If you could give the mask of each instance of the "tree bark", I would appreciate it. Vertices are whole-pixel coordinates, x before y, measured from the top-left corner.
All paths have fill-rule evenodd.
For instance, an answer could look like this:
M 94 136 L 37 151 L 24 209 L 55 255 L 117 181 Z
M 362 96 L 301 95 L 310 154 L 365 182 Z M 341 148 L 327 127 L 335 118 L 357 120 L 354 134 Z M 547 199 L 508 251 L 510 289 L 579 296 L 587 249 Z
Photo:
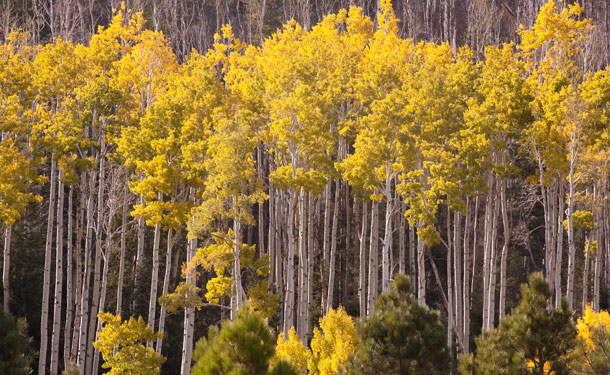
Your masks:
M 51 271 L 53 235 L 55 206 L 56 186 L 56 162 L 52 156 L 50 178 L 50 189 L 46 239 L 45 248 L 45 258 L 43 280 L 43 287 L 41 319 L 41 338 L 39 354 L 38 374 L 42 375 L 46 374 L 47 368 L 48 332 L 50 284 Z
M 61 331 L 61 327 L 63 280 L 63 218 L 64 196 L 63 171 L 59 167 L 58 180 L 58 188 L 57 193 L 58 197 L 57 206 L 57 224 L 56 247 L 55 287 L 52 337 L 51 352 L 50 375 L 58 375 L 59 351 L 59 347 Z
M 367 308 L 367 317 L 372 314 L 378 293 L 378 255 L 379 213 L 379 204 L 375 199 L 372 202 L 371 224 L 369 254 L 368 285 Z
M 360 317 L 363 321 L 367 315 L 367 308 L 366 301 L 367 303 L 366 282 L 366 239 L 368 223 L 368 204 L 364 201 L 362 204 L 362 215 L 361 232 L 359 238 L 360 243 L 359 254 L 359 297 Z
M 3 268 L 3 273 L 2 277 L 3 283 L 3 308 L 5 313 L 8 314 L 10 313 L 10 267 L 11 245 L 12 229 L 12 225 L 8 225 L 5 230 L 4 245 Z

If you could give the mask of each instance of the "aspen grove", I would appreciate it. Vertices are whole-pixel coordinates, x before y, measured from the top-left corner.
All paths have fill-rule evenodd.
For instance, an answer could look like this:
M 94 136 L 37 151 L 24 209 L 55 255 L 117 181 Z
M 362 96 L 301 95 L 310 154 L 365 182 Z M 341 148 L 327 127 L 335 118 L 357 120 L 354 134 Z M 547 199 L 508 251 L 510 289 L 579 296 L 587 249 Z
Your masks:
M 0 219 L 3 234 L 2 311 L 28 321 L 34 371 L 39 374 L 158 374 L 213 373 L 197 358 L 215 358 L 214 344 L 251 328 L 264 337 L 266 352 L 260 373 L 336 373 L 357 349 L 355 321 L 386 322 L 376 306 L 399 309 L 401 299 L 409 300 L 408 310 L 425 318 L 444 349 L 437 355 L 450 359 L 445 373 L 457 373 L 460 355 L 475 364 L 486 361 L 472 356 L 478 334 L 508 327 L 499 323 L 512 312 L 525 315 L 527 297 L 569 322 L 572 310 L 581 318 L 577 326 L 565 328 L 567 338 L 588 340 L 574 351 L 587 358 L 600 358 L 598 326 L 609 329 L 610 285 L 610 27 L 608 3 L 591 1 L 516 1 L 451 0 L 420 9 L 406 1 L 340 4 L 266 1 L 216 2 L 216 29 L 194 13 L 194 1 L 160 1 L 113 4 L 111 16 L 88 5 L 80 15 L 39 0 L 30 5 L 2 2 L 0 61 Z M 534 356 L 524 368 L 553 372 Z M 519 287 L 535 271 L 541 278 L 532 277 L 521 304 Z M 202 23 L 215 32 L 213 38 L 197 28 Z M 194 344 L 211 333 L 198 352 Z M 245 317 L 245 309 L 264 319 Z M 363 334 L 377 329 L 370 322 Z

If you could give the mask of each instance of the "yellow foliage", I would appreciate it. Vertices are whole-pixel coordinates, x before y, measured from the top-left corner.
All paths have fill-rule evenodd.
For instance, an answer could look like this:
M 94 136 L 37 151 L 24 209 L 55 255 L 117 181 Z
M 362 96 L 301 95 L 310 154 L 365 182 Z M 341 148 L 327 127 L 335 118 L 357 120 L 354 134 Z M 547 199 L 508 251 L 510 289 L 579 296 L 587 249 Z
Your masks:
M 283 333 L 280 333 L 278 337 L 274 362 L 281 360 L 285 360 L 292 364 L 298 370 L 300 374 L 307 374 L 307 370 L 308 362 L 310 361 L 311 353 L 307 347 L 303 344 L 297 335 L 293 326 L 288 333 L 288 340 Z

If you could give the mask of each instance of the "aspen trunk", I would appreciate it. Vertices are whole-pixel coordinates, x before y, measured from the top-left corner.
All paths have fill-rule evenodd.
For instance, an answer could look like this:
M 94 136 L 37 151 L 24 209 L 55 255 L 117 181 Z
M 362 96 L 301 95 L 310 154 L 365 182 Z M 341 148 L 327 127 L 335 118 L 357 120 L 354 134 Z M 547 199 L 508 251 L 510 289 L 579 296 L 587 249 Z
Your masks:
M 265 250 L 264 236 L 265 230 L 263 210 L 264 206 L 264 203 L 259 203 L 257 212 L 258 216 L 258 237 L 257 241 L 259 256 L 261 256 L 266 253 Z M 264 181 L 264 177 L 263 172 L 264 166 L 262 144 L 259 143 L 257 146 L 257 167 L 258 177 L 260 181 Z
M 76 242 L 74 246 L 75 252 L 74 256 L 76 260 L 75 269 L 75 283 L 74 306 L 74 322 L 72 330 L 72 335 L 69 361 L 72 365 L 76 363 L 80 330 L 81 312 L 81 297 L 83 280 L 82 279 L 82 239 L 86 200 L 86 187 L 87 181 L 85 172 L 81 174 L 79 187 L 80 191 L 80 197 L 78 209 L 76 212 Z
M 483 301 L 482 324 L 482 329 L 487 329 L 489 325 L 489 309 L 488 305 L 489 301 L 490 278 L 491 264 L 491 238 L 493 210 L 493 189 L 494 189 L 492 173 L 490 171 L 488 178 L 487 187 L 488 185 L 488 190 L 486 199 L 485 212 L 484 238 L 483 261 Z
M 159 253 L 161 230 L 161 225 L 159 223 L 155 225 L 152 256 L 153 257 L 151 281 L 150 294 L 149 298 L 148 319 L 148 326 L 154 330 L 155 328 L 156 314 L 157 294 L 158 284 L 159 262 Z M 147 345 L 151 347 L 150 343 Z
M 410 275 L 412 282 L 412 291 L 413 295 L 417 295 L 418 283 L 416 277 L 417 277 L 416 256 L 416 230 L 415 226 L 409 224 L 409 265 Z
M 575 162 L 573 152 L 572 154 L 569 173 L 569 193 L 567 213 L 567 222 L 568 226 L 567 230 L 568 238 L 568 246 L 569 250 L 568 255 L 567 285 L 566 290 L 566 295 L 569 309 L 573 308 L 574 281 L 575 277 L 575 260 L 576 252 L 574 234 L 573 216 L 574 212 L 574 199 L 575 191 L 574 168 L 574 164 Z
M 294 323 L 294 300 L 295 294 L 294 267 L 295 244 L 294 233 L 294 222 L 295 220 L 294 209 L 296 205 L 297 196 L 297 192 L 292 191 L 290 194 L 290 201 L 288 207 L 287 227 L 288 247 L 288 252 L 286 262 L 286 283 L 284 303 L 284 308 L 283 333 L 287 336 L 290 329 Z
M 10 272 L 10 263 L 11 247 L 12 225 L 8 225 L 5 230 L 4 245 L 3 270 L 2 281 L 3 279 L 3 308 L 5 313 L 8 314 L 10 313 L 10 278 L 9 280 Z
M 180 375 L 189 375 L 191 366 L 193 344 L 194 324 L 194 308 L 188 306 L 185 310 L 182 357 Z M 197 242 L 196 238 L 188 239 L 187 250 L 187 263 L 189 263 L 195 255 L 197 246 Z M 187 274 L 186 279 L 187 283 L 195 284 L 195 276 L 192 271 Z
M 330 260 L 327 303 L 325 310 L 326 315 L 331 307 L 332 309 L 333 301 L 335 273 L 337 242 L 338 218 L 340 206 L 341 187 L 341 183 L 339 179 L 337 179 L 334 199 L 333 222 L 332 226 Z
M 417 277 L 418 275 L 417 292 L 418 303 L 421 307 L 426 305 L 426 281 L 425 258 L 425 244 L 418 234 L 417 243 Z M 418 224 L 418 228 L 422 228 L 422 223 L 421 220 Z
M 55 205 L 56 187 L 56 162 L 52 156 L 50 178 L 50 188 L 47 227 L 45 249 L 45 258 L 43 280 L 43 287 L 41 319 L 41 339 L 39 354 L 38 374 L 42 375 L 46 374 L 47 368 L 48 330 L 50 283 L 51 271 L 53 235 Z
M 316 247 L 316 242 L 314 239 L 314 221 L 316 217 L 314 214 L 314 209 L 317 216 L 319 205 L 314 205 L 314 198 L 310 192 L 308 202 L 308 219 L 307 238 L 308 236 L 307 255 L 307 303 L 305 311 L 305 316 L 306 334 L 308 335 L 312 330 L 311 308 L 313 301 L 313 278 Z
M 463 264 L 463 279 L 462 292 L 463 300 L 462 304 L 463 312 L 463 332 L 464 350 L 467 354 L 469 352 L 470 330 L 470 307 L 471 303 L 470 290 L 470 243 L 471 221 L 470 206 L 471 206 L 469 197 L 467 197 L 466 206 L 467 208 L 464 229 Z
M 172 231 L 173 230 L 169 229 L 167 239 L 167 247 L 164 278 L 162 290 L 162 295 L 167 294 L 169 289 L 170 275 L 171 268 L 172 264 L 172 254 L 174 239 L 180 233 L 178 232 L 174 235 L 172 235 Z M 165 307 L 166 306 L 161 305 L 160 315 L 159 322 L 159 327 L 158 331 L 163 335 L 158 338 L 156 344 L 156 353 L 161 356 L 162 353 L 162 347 L 163 339 L 165 335 L 165 322 L 167 313 Z
M 326 300 L 328 292 L 327 289 L 327 273 L 329 269 L 328 261 L 330 248 L 331 213 L 331 179 L 329 178 L 324 192 L 325 200 L 323 240 L 322 259 L 322 263 L 320 267 L 321 282 L 322 286 L 321 301 L 321 305 L 322 311 L 326 311 L 327 302 Z
M 66 270 L 66 317 L 64 327 L 64 344 L 63 348 L 64 368 L 68 366 L 70 362 L 71 336 L 71 331 L 73 315 L 73 292 L 74 288 L 73 283 L 73 240 L 73 195 L 74 187 L 72 184 L 69 191 L 68 202 L 67 245 Z
M 51 352 L 50 375 L 58 375 L 59 351 L 59 345 L 60 341 L 61 327 L 63 280 L 63 217 L 64 195 L 63 172 L 59 167 L 58 180 L 58 184 L 57 221 L 56 248 L 55 287 L 52 337 Z
M 506 181 L 504 180 L 501 184 L 500 196 L 502 215 L 503 227 L 504 241 L 501 255 L 500 276 L 500 282 L 499 311 L 499 321 L 504 318 L 506 310 L 505 304 L 506 294 L 506 273 L 508 249 L 510 242 L 510 224 L 508 216 L 508 201 L 506 195 Z
M 366 290 L 366 238 L 368 223 L 368 215 L 367 217 L 368 206 L 366 202 L 362 202 L 362 216 L 361 231 L 359 239 L 360 243 L 359 254 L 359 296 L 360 318 L 363 320 L 367 315 L 367 308 L 366 303 L 367 299 Z
M 565 201 L 564 194 L 564 184 L 560 182 L 559 187 L 559 198 L 558 196 L 559 205 L 557 219 L 557 242 L 555 261 L 555 281 L 554 285 L 555 289 L 555 307 L 559 307 L 561 305 L 562 293 L 561 281 L 563 252 L 563 239 L 564 231 L 563 218 Z
M 241 222 L 238 217 L 234 219 L 234 261 L 233 263 L 234 267 L 233 274 L 235 282 L 235 299 L 234 310 L 232 310 L 232 314 L 236 313 L 241 307 L 244 299 L 244 294 L 241 276 L 241 264 L 240 260 L 241 254 L 241 247 L 242 243 L 241 236 Z M 231 318 L 233 319 L 235 316 L 234 314 Z
M 91 171 L 89 183 L 89 195 L 87 199 L 86 216 L 85 254 L 84 269 L 82 287 L 80 310 L 80 320 L 78 338 L 78 345 L 77 362 L 81 374 L 84 373 L 86 364 L 87 337 L 87 333 L 89 318 L 90 289 L 91 269 L 92 253 L 93 221 L 94 208 L 93 205 L 93 192 L 95 188 L 96 174 Z
M 453 231 L 454 260 L 453 270 L 454 276 L 454 302 L 455 306 L 454 311 L 455 316 L 454 323 L 457 331 L 460 332 L 462 337 L 464 337 L 463 320 L 463 306 L 462 271 L 463 267 L 462 262 L 461 235 L 461 217 L 460 213 L 456 211 L 454 214 L 454 233 Z
M 591 262 L 590 259 L 590 253 L 591 239 L 586 237 L 586 244 L 584 252 L 584 265 L 582 285 L 582 290 L 581 311 L 584 312 L 588 301 L 588 291 L 589 271 Z
M 298 194 L 298 213 L 299 217 L 298 222 L 298 284 L 297 319 L 297 333 L 303 342 L 306 342 L 305 338 L 307 331 L 307 326 L 305 321 L 305 317 L 307 308 L 306 293 L 307 295 L 307 250 L 305 247 L 305 217 L 306 213 L 305 204 L 305 191 L 301 188 Z
M 102 148 L 98 156 L 99 173 L 98 180 L 97 205 L 96 234 L 95 266 L 94 267 L 91 312 L 92 316 L 89 317 L 89 322 L 88 335 L 89 339 L 86 344 L 87 345 L 86 356 L 85 373 L 90 374 L 94 373 L 93 365 L 94 357 L 94 349 L 92 343 L 96 336 L 98 324 L 97 314 L 99 310 L 101 293 L 100 287 L 101 279 L 101 267 L 103 248 L 103 231 L 104 205 L 103 201 L 105 178 L 105 147 L 102 139 L 100 142 Z
M 159 267 L 159 254 L 161 231 L 161 223 L 156 223 L 154 232 L 153 249 L 152 253 L 153 257 L 150 294 L 149 298 L 148 321 L 148 326 L 155 330 L 156 311 Z M 162 193 L 158 193 L 157 197 L 159 202 L 162 202 L 163 198 Z M 152 346 L 152 343 L 148 343 L 147 346 Z
M 125 260 L 126 244 L 127 224 L 127 220 L 128 194 L 129 194 L 127 189 L 125 186 L 123 193 L 122 215 L 120 245 L 119 272 L 118 276 L 117 289 L 117 297 L 116 314 L 120 316 L 122 312 L 123 296 L 123 288 L 124 278 Z
M 378 278 L 378 248 L 379 218 L 379 203 L 373 199 L 372 203 L 371 224 L 369 254 L 368 285 L 367 308 L 367 316 L 371 316 L 377 298 L 378 288 L 377 282 Z
M 394 204 L 391 192 L 391 179 L 386 180 L 385 194 L 386 202 L 385 226 L 382 255 L 382 293 L 389 291 L 390 275 L 390 256 L 392 244 L 392 220 Z M 390 171 L 390 167 L 388 164 L 386 168 L 388 174 Z
M 448 203 L 447 204 L 446 231 L 447 231 L 447 260 L 446 264 L 447 284 L 447 347 L 449 353 L 453 353 L 453 332 L 455 328 L 454 320 L 453 281 L 452 273 L 453 269 L 452 258 L 454 254 L 452 237 L 451 232 L 451 212 Z
M 399 273 L 405 274 L 406 270 L 405 271 L 406 253 L 406 228 L 405 207 L 404 203 L 400 202 L 399 219 L 399 258 L 398 263 L 399 269 Z

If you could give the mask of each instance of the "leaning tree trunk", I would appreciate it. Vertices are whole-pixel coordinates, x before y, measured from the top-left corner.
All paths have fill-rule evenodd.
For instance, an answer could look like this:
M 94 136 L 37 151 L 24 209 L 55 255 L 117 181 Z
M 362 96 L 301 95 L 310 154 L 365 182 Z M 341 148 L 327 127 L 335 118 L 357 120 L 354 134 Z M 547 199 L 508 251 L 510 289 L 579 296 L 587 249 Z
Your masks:
M 46 374 L 47 366 L 48 334 L 49 302 L 52 253 L 54 217 L 55 207 L 56 183 L 56 162 L 52 156 L 50 178 L 50 198 L 49 202 L 45 250 L 45 258 L 43 280 L 43 287 L 41 319 L 41 338 L 39 354 L 38 374 L 42 375 Z

